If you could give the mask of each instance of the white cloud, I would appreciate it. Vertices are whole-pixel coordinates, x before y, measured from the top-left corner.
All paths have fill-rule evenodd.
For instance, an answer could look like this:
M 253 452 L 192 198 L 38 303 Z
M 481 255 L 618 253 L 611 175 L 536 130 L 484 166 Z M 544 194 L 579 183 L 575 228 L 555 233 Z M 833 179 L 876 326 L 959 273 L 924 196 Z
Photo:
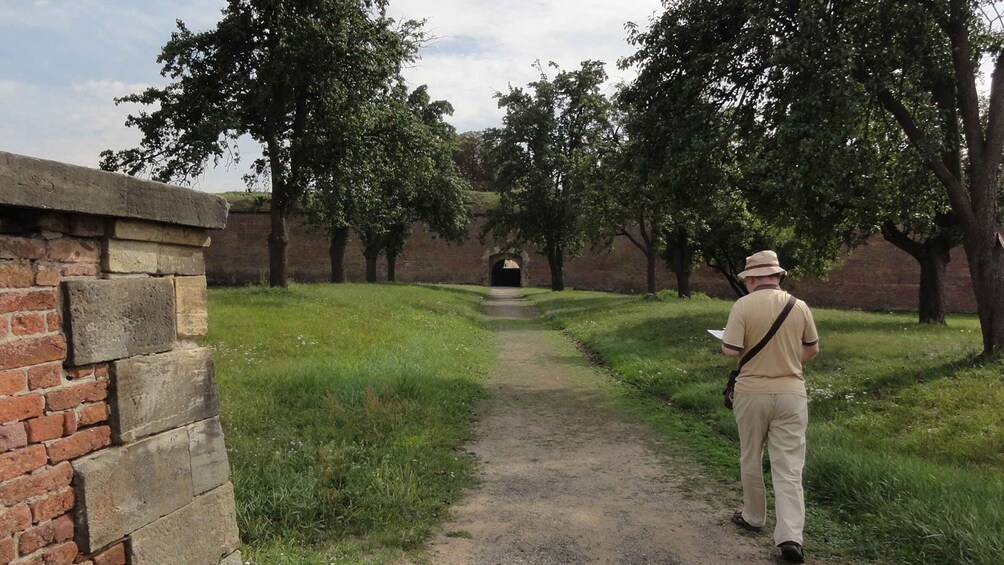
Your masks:
M 407 70 L 406 77 L 414 84 L 429 83 L 431 96 L 449 100 L 457 110 L 451 122 L 461 131 L 499 125 L 502 116 L 492 95 L 497 91 L 505 91 L 509 84 L 520 86 L 537 78 L 538 72 L 531 66 L 535 60 L 556 62 L 564 69 L 574 69 L 585 59 L 604 60 L 612 84 L 633 78 L 633 72 L 617 69 L 617 60 L 633 52 L 633 48 L 627 44 L 624 24 L 630 20 L 645 26 L 652 14 L 661 9 L 661 0 L 529 0 L 525 1 L 443 0 L 433 3 L 417 0 L 401 0 L 392 5 L 392 10 L 398 18 L 427 18 L 426 30 L 442 40 L 432 42 L 422 53 L 422 60 L 413 68 Z M 461 38 L 460 47 L 476 45 L 469 53 L 457 52 L 454 40 Z
M 114 2 L 107 0 L 39 1 L 6 3 L 0 13 L 0 53 L 13 57 L 25 57 L 28 53 L 5 53 L 4 29 L 35 33 L 44 38 L 50 30 L 80 56 L 76 61 L 61 61 L 66 49 L 47 51 L 43 41 L 31 56 L 46 63 L 44 77 L 11 76 L 0 69 L 0 149 L 95 167 L 101 150 L 133 147 L 141 140 L 138 132 L 123 125 L 128 113 L 136 108 L 114 105 L 113 98 L 144 89 L 147 81 L 157 80 L 155 54 L 173 32 L 175 19 L 182 19 L 193 30 L 209 29 L 219 18 L 223 0 L 144 0 L 140 2 Z M 452 122 L 461 131 L 497 126 L 502 120 L 493 94 L 538 78 L 531 63 L 554 61 L 566 69 L 576 68 L 583 59 L 605 60 L 612 83 L 629 76 L 617 69 L 615 60 L 633 51 L 625 40 L 624 22 L 646 23 L 650 15 L 661 8 L 661 0 L 435 0 L 392 0 L 391 10 L 397 17 L 428 18 L 427 31 L 440 38 L 423 50 L 422 59 L 405 72 L 412 85 L 429 84 L 431 96 L 448 100 L 456 107 Z M 260 152 L 252 142 L 242 142 L 244 166 L 214 171 L 201 180 L 198 187 L 211 191 L 241 189 L 241 174 Z M 106 62 L 102 71 L 83 68 L 80 61 Z M 143 53 L 141 64 L 117 54 Z

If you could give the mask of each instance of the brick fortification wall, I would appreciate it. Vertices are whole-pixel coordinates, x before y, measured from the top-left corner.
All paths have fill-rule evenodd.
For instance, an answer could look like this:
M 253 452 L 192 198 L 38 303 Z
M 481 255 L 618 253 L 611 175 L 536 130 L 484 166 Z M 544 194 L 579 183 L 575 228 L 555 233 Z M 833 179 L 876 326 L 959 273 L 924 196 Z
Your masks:
M 919 265 L 909 255 L 877 237 L 850 252 L 840 267 L 831 272 L 825 280 L 810 278 L 786 281 L 784 285 L 814 306 L 874 310 L 915 310 L 918 302 Z M 396 278 L 401 282 L 452 283 L 485 285 L 490 283 L 489 262 L 500 250 L 490 242 L 481 245 L 476 237 L 485 220 L 482 214 L 473 216 L 470 238 L 462 244 L 450 245 L 416 225 L 415 232 L 398 261 Z M 213 246 L 206 252 L 207 274 L 210 284 L 226 285 L 265 282 L 268 277 L 267 237 L 270 230 L 267 211 L 245 204 L 232 210 L 226 229 L 212 232 Z M 565 284 L 575 288 L 635 293 L 645 290 L 645 257 L 626 238 L 618 237 L 610 250 L 588 250 L 580 257 L 566 262 Z M 323 235 L 313 230 L 298 216 L 291 221 L 289 270 L 295 280 L 303 282 L 325 282 L 331 277 L 328 244 Z M 975 312 L 975 301 L 964 253 L 960 248 L 953 250 L 947 273 L 947 302 L 950 312 Z M 723 298 L 735 298 L 722 276 L 703 267 L 692 278 L 692 289 Z M 520 263 L 524 270 L 524 282 L 534 286 L 547 286 L 551 282 L 546 258 L 538 254 L 524 254 Z M 351 281 L 363 281 L 366 266 L 357 240 L 349 241 L 345 259 L 347 279 Z M 676 279 L 659 263 L 658 287 L 676 289 Z M 384 279 L 385 263 L 381 261 L 378 268 L 379 276 Z
M 134 178 L 0 152 L 0 564 L 39 565 L 87 564 L 92 565 L 240 565 L 234 502 L 209 351 L 195 343 L 207 330 L 204 251 L 209 244 L 208 230 L 225 226 L 228 206 L 221 198 Z

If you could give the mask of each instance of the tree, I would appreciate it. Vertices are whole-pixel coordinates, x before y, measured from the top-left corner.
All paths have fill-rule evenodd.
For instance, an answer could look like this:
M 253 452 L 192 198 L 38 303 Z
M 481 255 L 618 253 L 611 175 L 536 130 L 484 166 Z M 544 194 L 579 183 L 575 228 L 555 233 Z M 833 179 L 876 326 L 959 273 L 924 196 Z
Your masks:
M 382 253 L 388 261 L 387 278 L 393 282 L 396 275 L 396 260 L 410 236 L 413 223 L 422 221 L 432 231 L 450 241 L 460 241 L 467 233 L 467 211 L 464 203 L 469 187 L 460 177 L 452 158 L 455 130 L 443 119 L 453 111 L 450 103 L 440 100 L 432 101 L 424 84 L 410 93 L 401 81 L 393 90 L 378 113 L 369 137 L 379 146 L 366 182 L 367 186 L 361 193 L 352 224 L 362 243 L 367 266 L 366 282 L 376 282 L 376 263 Z
M 486 163 L 484 135 L 482 131 L 469 131 L 457 135 L 454 157 L 460 176 L 470 185 L 472 190 L 484 192 L 493 191 L 490 172 Z
M 586 61 L 575 71 L 561 71 L 550 80 L 539 63 L 540 78 L 528 85 L 528 89 L 510 87 L 508 93 L 497 95 L 499 106 L 506 111 L 502 127 L 489 130 L 485 134 L 489 158 L 500 197 L 499 207 L 491 211 L 482 235 L 490 234 L 512 247 L 533 246 L 547 257 L 551 275 L 551 289 L 557 291 L 564 290 L 563 269 L 565 258 L 580 253 L 584 240 L 583 218 L 586 184 L 598 174 L 598 148 L 610 134 L 610 103 L 599 89 L 607 77 L 602 61 Z
M 355 89 L 361 84 L 382 84 L 397 65 L 387 66 L 383 52 L 396 52 L 396 63 L 414 57 L 416 23 L 406 23 L 401 34 L 391 28 L 394 22 L 385 15 L 386 0 L 228 0 L 222 19 L 213 30 L 193 34 L 181 21 L 157 60 L 164 65 L 161 74 L 174 82 L 162 88 L 154 88 L 116 100 L 157 107 L 129 117 L 126 124 L 140 129 L 144 136 L 139 148 L 102 154 L 102 168 L 136 174 L 146 170 L 157 180 L 185 183 L 203 172 L 211 158 L 215 164 L 228 153 L 237 159 L 236 139 L 246 134 L 263 146 L 263 157 L 254 164 L 255 172 L 268 175 L 271 188 L 271 232 L 269 236 L 270 286 L 286 286 L 287 219 L 310 184 L 310 166 L 315 146 L 308 130 L 329 109 L 321 100 L 334 89 Z

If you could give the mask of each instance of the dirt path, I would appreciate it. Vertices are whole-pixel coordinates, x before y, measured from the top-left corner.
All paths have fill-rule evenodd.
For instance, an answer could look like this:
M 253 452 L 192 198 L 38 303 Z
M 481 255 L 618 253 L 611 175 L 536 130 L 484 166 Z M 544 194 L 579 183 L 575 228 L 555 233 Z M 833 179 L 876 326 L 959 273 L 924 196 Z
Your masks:
M 500 364 L 489 380 L 490 399 L 478 426 L 476 443 L 468 447 L 482 462 L 483 484 L 454 509 L 454 519 L 430 545 L 429 562 L 438 565 L 668 564 L 775 563 L 768 536 L 743 536 L 727 520 L 730 513 L 726 500 L 712 507 L 700 491 L 708 484 L 694 467 L 658 446 L 652 432 L 618 414 L 609 404 L 609 393 L 595 383 L 602 380 L 567 338 L 533 320 L 518 290 L 492 289 L 488 312 L 498 323 Z

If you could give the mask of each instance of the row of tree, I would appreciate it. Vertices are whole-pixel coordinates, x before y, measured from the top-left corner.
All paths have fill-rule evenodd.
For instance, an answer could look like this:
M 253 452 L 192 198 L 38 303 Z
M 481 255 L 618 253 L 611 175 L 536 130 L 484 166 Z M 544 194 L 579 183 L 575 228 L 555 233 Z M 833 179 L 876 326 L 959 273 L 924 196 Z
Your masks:
M 606 77 L 601 63 L 589 60 L 573 71 L 561 71 L 497 96 L 506 113 L 503 126 L 484 132 L 482 156 L 501 201 L 485 231 L 514 246 L 533 246 L 548 257 L 554 290 L 563 289 L 562 264 L 585 245 L 624 235 L 648 257 L 648 291 L 655 292 L 655 266 L 660 256 L 677 276 L 681 295 L 689 294 L 689 275 L 701 261 L 724 274 L 739 293 L 745 291 L 736 276 L 747 253 L 756 248 L 776 248 L 796 272 L 822 274 L 846 250 L 878 232 L 920 263 L 920 322 L 945 322 L 944 274 L 953 246 L 964 245 L 976 296 L 986 355 L 1004 348 L 1004 258 L 999 185 L 1004 135 L 1004 36 L 994 2 L 969 0 L 854 0 L 839 2 L 820 0 L 673 0 L 647 29 L 630 26 L 630 40 L 638 50 L 620 64 L 637 68 L 639 76 L 609 99 L 601 94 Z M 988 93 L 980 95 L 980 63 L 987 60 L 993 67 Z
M 393 280 L 395 263 L 414 222 L 421 221 L 444 237 L 455 241 L 468 233 L 464 194 L 469 190 L 453 163 L 456 132 L 445 120 L 453 108 L 445 101 L 433 101 L 424 86 L 410 91 L 401 75 L 402 66 L 414 60 L 425 38 L 420 21 L 396 21 L 386 15 L 387 0 L 229 0 L 215 29 L 194 34 L 181 21 L 157 59 L 169 84 L 116 100 L 152 108 L 128 117 L 127 125 L 140 129 L 144 137 L 138 148 L 102 153 L 101 168 L 135 174 L 144 173 L 159 181 L 187 183 L 223 159 L 239 160 L 237 140 L 246 135 L 262 146 L 262 154 L 246 177 L 250 188 L 265 178 L 270 189 L 271 231 L 269 235 L 270 285 L 287 285 L 288 219 L 299 208 L 331 239 L 332 281 L 344 282 L 343 258 L 350 228 L 361 239 L 367 264 L 367 281 L 376 281 L 376 263 L 381 254 L 387 257 L 389 277 Z

